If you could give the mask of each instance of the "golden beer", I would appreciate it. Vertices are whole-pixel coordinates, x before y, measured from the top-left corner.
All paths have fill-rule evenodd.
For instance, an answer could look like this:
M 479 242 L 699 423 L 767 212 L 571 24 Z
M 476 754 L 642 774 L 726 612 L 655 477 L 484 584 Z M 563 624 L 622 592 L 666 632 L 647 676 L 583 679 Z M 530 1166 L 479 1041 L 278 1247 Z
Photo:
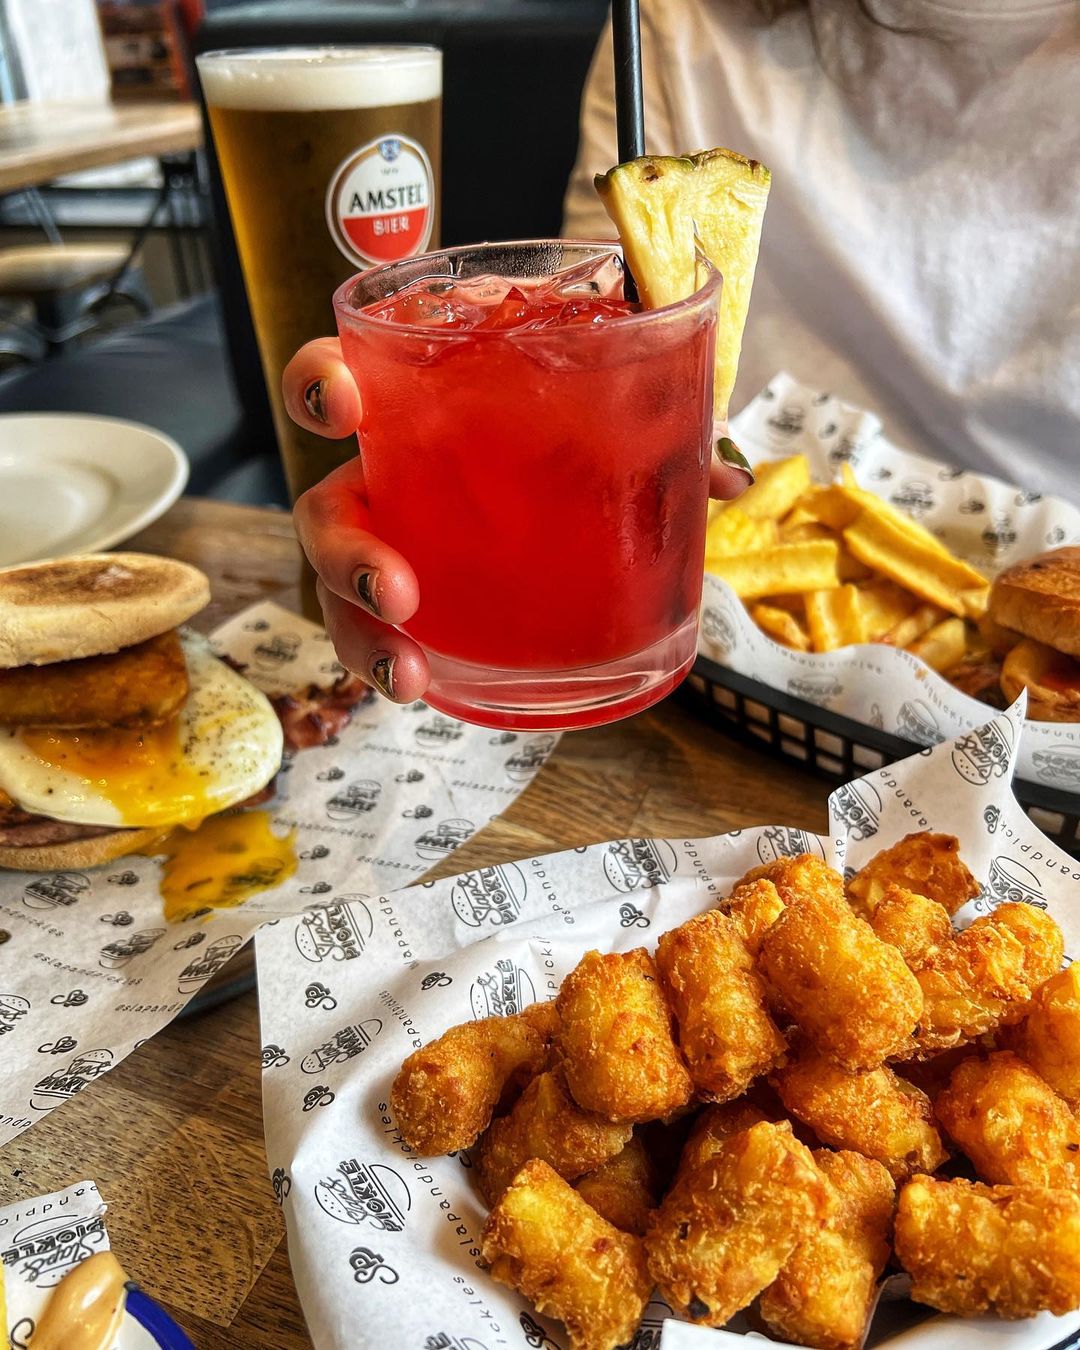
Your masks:
M 441 52 L 423 46 L 365 47 L 255 49 L 206 53 L 197 62 L 232 220 L 290 493 L 294 498 L 356 453 L 355 440 L 328 441 L 299 430 L 286 415 L 279 390 L 283 367 L 302 343 L 335 331 L 331 298 L 337 286 L 360 269 L 414 255 L 438 244 L 441 107 Z

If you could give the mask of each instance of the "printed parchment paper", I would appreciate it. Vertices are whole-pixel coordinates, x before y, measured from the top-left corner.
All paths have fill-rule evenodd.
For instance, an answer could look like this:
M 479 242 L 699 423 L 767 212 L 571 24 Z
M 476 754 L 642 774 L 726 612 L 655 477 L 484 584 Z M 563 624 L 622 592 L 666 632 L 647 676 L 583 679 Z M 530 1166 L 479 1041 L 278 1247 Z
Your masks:
M 17 1347 L 28 1345 L 35 1325 L 56 1286 L 73 1268 L 92 1255 L 111 1248 L 105 1225 L 106 1205 L 93 1181 L 83 1180 L 60 1191 L 0 1207 L 0 1252 L 7 1306 L 6 1326 L 0 1326 L 0 1342 Z
M 373 699 L 358 710 L 335 744 L 297 752 L 279 776 L 277 797 L 268 807 L 279 834 L 295 829 L 298 870 L 289 881 L 238 906 L 173 924 L 164 921 L 157 861 L 133 856 L 91 871 L 36 874 L 0 871 L 0 931 L 9 936 L 0 947 L 0 1145 L 89 1086 L 184 1008 L 269 915 L 299 913 L 316 897 L 324 897 L 319 921 L 308 926 L 311 954 L 350 951 L 355 940 L 336 918 L 349 898 L 410 885 L 507 806 L 536 774 L 558 739 L 553 735 L 491 732 L 435 713 L 420 702 L 401 709 Z M 341 669 L 323 630 L 271 603 L 263 603 L 228 621 L 212 638 L 217 651 L 245 664 L 250 678 L 270 695 L 331 682 Z
M 953 552 L 989 576 L 1050 547 L 1080 542 L 1080 509 L 1065 500 L 1037 495 L 993 478 L 968 473 L 902 450 L 883 436 L 878 418 L 807 387 L 782 372 L 733 420 L 733 434 L 752 463 L 803 453 L 808 457 L 813 481 L 831 483 L 844 462 L 850 465 L 859 483 L 914 517 L 942 539 Z M 735 591 L 718 577 L 705 575 L 698 651 L 728 668 L 810 702 L 926 746 L 981 724 L 988 715 L 988 706 L 960 692 L 912 654 L 879 644 L 858 645 L 823 654 L 796 652 L 772 640 L 755 625 Z M 1080 792 L 1080 725 L 1028 722 L 1017 766 L 1018 777 L 1058 789 Z
M 624 839 L 483 869 L 389 895 L 366 897 L 335 911 L 334 924 L 354 935 L 351 946 L 324 950 L 314 962 L 310 929 L 332 922 L 317 909 L 260 930 L 257 945 L 263 1038 L 264 1112 L 271 1183 L 287 1218 L 291 1262 L 312 1336 L 319 1350 L 375 1350 L 390 1344 L 426 1350 L 493 1350 L 498 1346 L 562 1350 L 562 1332 L 480 1269 L 478 1239 L 486 1212 L 471 1182 L 468 1155 L 420 1159 L 402 1140 L 388 1105 L 392 1077 L 409 1052 L 467 1018 L 514 1012 L 533 999 L 549 999 L 585 951 L 654 947 L 659 934 L 717 903 L 748 868 L 782 855 L 814 850 L 836 867 L 854 867 L 910 831 L 931 828 L 959 835 L 964 859 L 986 886 L 957 918 L 961 925 L 1008 899 L 1047 907 L 1064 929 L 1069 956 L 1080 953 L 1080 864 L 1055 847 L 1028 820 L 1009 791 L 1021 727 L 1020 704 L 969 733 L 839 788 L 830 797 L 830 834 L 822 838 L 778 824 L 699 840 Z M 930 1319 L 908 1304 L 882 1313 L 883 1344 L 930 1350 L 978 1350 L 984 1346 L 1046 1350 L 1080 1327 L 1080 1315 L 997 1325 Z M 635 1347 L 694 1348 L 734 1344 L 735 1336 L 672 1323 L 660 1334 L 669 1309 L 654 1300 Z M 325 1000 L 309 997 L 315 973 Z

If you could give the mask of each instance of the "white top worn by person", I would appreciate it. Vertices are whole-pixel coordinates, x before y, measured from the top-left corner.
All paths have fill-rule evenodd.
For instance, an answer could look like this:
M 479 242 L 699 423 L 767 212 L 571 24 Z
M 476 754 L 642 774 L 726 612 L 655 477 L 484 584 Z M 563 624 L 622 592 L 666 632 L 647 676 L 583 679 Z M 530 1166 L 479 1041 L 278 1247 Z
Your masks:
M 732 410 L 739 410 L 779 369 L 883 416 L 886 434 L 908 448 L 1047 492 L 1080 497 L 1080 0 L 876 0 L 873 17 L 908 31 L 894 32 L 870 20 L 857 0 L 808 0 L 767 23 L 760 13 L 769 0 L 641 0 L 647 150 L 673 154 L 724 144 L 771 167 L 772 189 Z M 578 237 L 611 237 L 613 230 L 593 189 L 592 176 L 617 162 L 610 36 L 607 30 L 594 61 L 584 98 L 580 155 L 566 198 L 565 234 Z

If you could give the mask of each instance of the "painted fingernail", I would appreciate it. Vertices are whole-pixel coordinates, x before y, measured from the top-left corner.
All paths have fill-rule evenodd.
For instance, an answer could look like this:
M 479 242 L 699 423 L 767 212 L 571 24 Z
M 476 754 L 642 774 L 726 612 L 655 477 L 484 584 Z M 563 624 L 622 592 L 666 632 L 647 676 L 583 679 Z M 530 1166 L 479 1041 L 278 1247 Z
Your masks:
M 716 443 L 715 449 L 718 456 L 725 465 L 739 470 L 748 475 L 751 483 L 755 481 L 755 476 L 752 467 L 746 457 L 729 437 L 721 437 Z
M 326 406 L 326 381 L 321 378 L 310 383 L 304 391 L 303 398 L 304 404 L 309 414 L 314 420 L 326 425 L 328 421 Z
M 372 680 L 379 691 L 389 700 L 395 701 L 394 682 L 394 673 L 395 657 L 388 653 L 376 653 L 372 658 L 369 669 Z
M 352 579 L 354 589 L 362 605 L 376 617 L 380 617 L 380 608 L 378 596 L 378 584 L 379 574 L 377 570 L 362 569 L 356 572 Z

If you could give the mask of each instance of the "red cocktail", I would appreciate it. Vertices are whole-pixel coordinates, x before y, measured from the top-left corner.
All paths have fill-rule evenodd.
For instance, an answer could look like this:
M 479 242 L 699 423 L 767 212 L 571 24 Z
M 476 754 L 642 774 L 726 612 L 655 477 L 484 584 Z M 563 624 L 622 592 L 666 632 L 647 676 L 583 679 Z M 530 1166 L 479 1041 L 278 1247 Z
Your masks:
M 364 413 L 359 439 L 375 532 L 405 554 L 418 574 L 421 601 L 406 629 L 427 651 L 433 675 L 427 701 L 440 710 L 484 725 L 530 729 L 580 727 L 614 720 L 652 704 L 682 680 L 694 658 L 702 575 L 712 423 L 712 369 L 718 275 L 709 270 L 691 300 L 643 313 L 622 298 L 622 266 L 611 246 L 542 242 L 483 246 L 428 255 L 364 273 L 337 291 L 335 305 L 344 354 L 361 391 Z

